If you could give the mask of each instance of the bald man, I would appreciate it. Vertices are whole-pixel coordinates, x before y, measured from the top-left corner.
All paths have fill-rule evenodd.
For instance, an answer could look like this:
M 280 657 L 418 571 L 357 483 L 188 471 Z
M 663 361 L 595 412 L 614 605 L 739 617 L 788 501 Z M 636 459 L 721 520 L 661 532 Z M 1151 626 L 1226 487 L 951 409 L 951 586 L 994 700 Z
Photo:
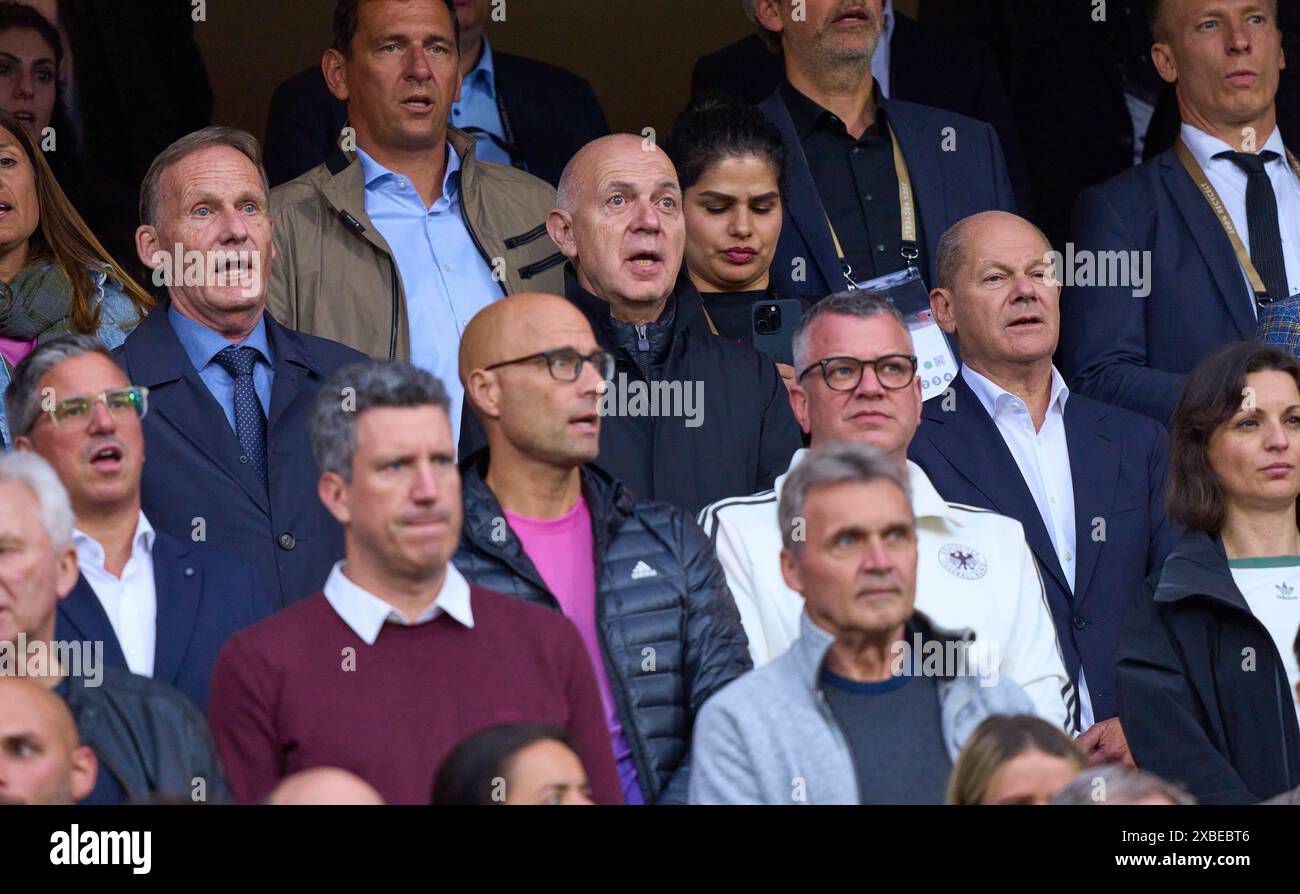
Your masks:
M 28 678 L 18 677 L 0 677 L 0 804 L 70 805 L 84 799 L 95 787 L 97 764 L 92 748 L 80 745 L 74 718 L 62 700 L 49 689 Z
M 385 803 L 379 792 L 369 783 L 354 773 L 334 767 L 316 767 L 290 775 L 280 782 L 271 793 L 267 803 L 274 806 L 313 806 L 317 805 L 340 806 L 362 806 L 381 805 Z
M 1081 745 L 1095 763 L 1132 760 L 1119 720 L 1115 688 L 1115 660 L 1120 624 L 1130 603 L 1148 597 L 1142 584 L 1149 573 L 1160 568 L 1178 536 L 1164 518 L 1167 435 L 1154 420 L 1071 393 L 1051 360 L 1058 344 L 1060 283 L 1052 268 L 1052 247 L 1040 231 L 1023 218 L 1001 212 L 985 212 L 961 220 L 941 236 L 938 247 L 938 286 L 930 294 L 931 309 L 941 328 L 958 341 L 964 369 L 942 398 L 927 402 L 909 451 L 945 500 L 992 510 L 1020 521 L 1043 578 L 1066 668 L 1079 693 L 1074 712 Z
M 601 465 L 640 497 L 672 503 L 693 513 L 714 500 L 769 488 L 803 442 L 773 360 L 749 347 L 720 338 L 709 320 L 702 299 L 682 269 L 685 237 L 681 190 L 673 163 L 659 148 L 633 135 L 604 136 L 582 148 L 565 169 L 546 228 L 566 259 L 565 295 L 588 320 L 598 344 L 615 357 L 615 374 L 601 412 L 607 417 L 601 435 Z
M 586 317 L 563 297 L 526 293 L 507 298 L 479 312 L 467 327 L 461 344 L 460 371 L 467 400 L 486 432 L 489 447 L 466 460 L 462 469 L 464 522 L 455 564 L 473 583 L 563 612 L 577 625 L 595 669 L 626 803 L 685 803 L 689 776 L 690 737 L 695 714 L 711 694 L 750 667 L 747 639 L 711 544 L 684 510 L 665 503 L 637 500 L 618 479 L 592 464 L 601 457 L 602 403 L 615 369 L 615 358 L 600 346 Z

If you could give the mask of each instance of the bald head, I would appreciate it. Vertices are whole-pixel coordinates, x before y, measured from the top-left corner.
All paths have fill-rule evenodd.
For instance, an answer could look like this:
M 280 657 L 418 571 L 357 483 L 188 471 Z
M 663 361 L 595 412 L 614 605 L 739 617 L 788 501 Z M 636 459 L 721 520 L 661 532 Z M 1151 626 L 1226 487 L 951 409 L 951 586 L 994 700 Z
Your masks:
M 352 806 L 384 805 L 384 800 L 377 790 L 362 778 L 346 770 L 330 767 L 320 767 L 304 770 L 287 777 L 278 784 L 268 798 L 268 804 L 278 806 L 348 805 Z
M 978 244 L 981 233 L 1004 228 L 1016 229 L 1022 227 L 1031 229 L 1042 242 L 1044 255 L 1052 250 L 1050 241 L 1039 228 L 1024 218 L 1003 211 L 987 211 L 970 215 L 953 224 L 940 238 L 936 251 L 937 285 L 941 288 L 950 288 L 970 256 L 969 245 Z
M 519 462 L 540 462 L 570 469 L 595 458 L 598 451 L 600 399 L 607 387 L 600 365 L 588 359 L 601 350 L 586 317 L 569 300 L 546 294 L 518 294 L 493 303 L 474 316 L 462 336 L 459 360 L 460 373 L 467 399 L 487 432 L 493 470 Z M 550 363 L 541 353 L 569 351 L 569 355 L 553 355 Z
M 26 677 L 0 677 L 0 804 L 72 804 L 87 796 L 94 787 L 97 765 L 93 752 L 80 744 L 74 719 L 63 700 L 51 690 Z
M 571 260 L 580 286 L 608 303 L 615 318 L 635 323 L 653 322 L 662 312 L 680 271 L 686 241 L 680 184 L 671 159 L 653 142 L 634 135 L 620 134 L 603 137 L 584 146 L 565 167 L 557 193 L 557 206 L 547 218 L 548 232 L 563 254 Z

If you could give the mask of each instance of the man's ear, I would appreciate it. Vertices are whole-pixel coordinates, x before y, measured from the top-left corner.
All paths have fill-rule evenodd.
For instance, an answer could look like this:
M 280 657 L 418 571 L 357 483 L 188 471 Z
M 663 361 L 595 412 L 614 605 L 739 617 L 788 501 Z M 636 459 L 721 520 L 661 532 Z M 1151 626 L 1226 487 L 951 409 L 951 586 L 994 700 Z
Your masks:
M 478 413 L 481 421 L 485 418 L 495 420 L 499 419 L 501 415 L 500 401 L 501 391 L 497 377 L 493 372 L 481 369 L 474 369 L 469 374 L 465 383 L 465 395 L 473 410 Z
M 322 71 L 328 88 L 331 94 L 338 100 L 346 102 L 349 97 L 346 78 L 345 63 L 345 57 L 337 49 L 331 48 L 325 51 L 321 61 Z
M 168 264 L 167 260 L 160 250 L 160 239 L 156 228 L 152 225 L 143 224 L 135 231 L 135 246 L 139 260 L 149 269 L 156 270 Z
M 349 485 L 336 472 L 328 471 L 322 474 L 318 482 L 318 496 L 324 506 L 341 525 L 347 525 L 351 518 L 349 498 Z
M 1155 42 L 1151 48 L 1151 57 L 1155 67 L 1162 80 L 1168 83 L 1177 83 L 1177 65 L 1171 47 L 1165 42 Z
M 75 587 L 80 576 L 77 553 L 75 547 L 69 546 L 58 552 L 56 571 L 56 593 L 59 599 L 65 598 Z
M 801 384 L 796 383 L 790 386 L 788 398 L 792 412 L 804 434 L 811 434 L 811 425 L 808 410 L 809 396 Z M 796 370 L 796 376 L 801 371 Z
M 74 804 L 89 796 L 94 788 L 97 777 L 98 763 L 93 750 L 88 746 L 83 745 L 72 751 L 70 755 L 70 762 L 71 766 L 69 787 L 71 798 Z
M 561 253 L 571 260 L 575 258 L 577 254 L 576 239 L 573 232 L 573 222 L 571 213 L 556 207 L 549 212 L 546 221 L 547 232 Z
M 802 592 L 803 586 L 800 562 L 790 548 L 782 548 L 780 555 L 780 565 L 783 578 L 787 586 L 795 592 Z
M 943 332 L 952 335 L 956 333 L 956 323 L 952 308 L 952 295 L 951 290 L 944 288 L 934 288 L 930 294 L 930 304 L 932 315 Z
M 762 27 L 770 32 L 774 32 L 779 35 L 784 29 L 784 24 L 780 12 L 780 7 L 783 0 L 757 0 L 755 7 L 755 15 Z

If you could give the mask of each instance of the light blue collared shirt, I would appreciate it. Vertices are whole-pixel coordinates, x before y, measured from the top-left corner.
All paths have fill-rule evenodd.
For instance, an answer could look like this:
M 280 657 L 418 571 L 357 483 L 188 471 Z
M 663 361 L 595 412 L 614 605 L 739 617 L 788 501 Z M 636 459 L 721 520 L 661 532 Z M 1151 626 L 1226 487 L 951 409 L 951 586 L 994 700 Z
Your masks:
M 409 179 L 382 166 L 358 148 L 365 181 L 365 210 L 394 253 L 404 288 L 409 325 L 411 362 L 440 378 L 451 400 L 451 421 L 453 437 L 458 439 L 464 392 L 457 372 L 460 337 L 471 318 L 480 310 L 504 296 L 501 285 L 493 279 L 492 270 L 479 251 L 461 216 L 459 180 L 460 159 L 448 142 L 446 172 L 441 196 L 427 209 Z
M 444 612 L 466 628 L 474 627 L 470 586 L 461 573 L 449 561 L 446 566 L 446 574 L 441 588 L 435 599 L 413 621 L 408 619 L 391 604 L 354 583 L 344 572 L 346 561 L 341 559 L 334 566 L 323 588 L 325 597 L 336 613 L 367 645 L 373 646 L 386 623 L 404 626 L 418 626 L 433 620 Z
M 233 343 L 219 333 L 184 316 L 173 305 L 168 308 L 168 319 L 190 361 L 214 398 L 221 407 L 232 430 L 236 429 L 234 406 L 234 378 L 214 360 L 215 355 Z M 254 386 L 264 412 L 268 418 L 273 383 L 275 359 L 270 348 L 264 315 L 254 329 L 244 341 L 237 344 L 257 349 L 262 354 L 253 371 Z
M 453 126 L 462 130 L 472 126 L 487 131 L 505 142 L 505 132 L 496 98 L 495 75 L 493 56 L 488 40 L 483 37 L 483 50 L 477 66 L 463 79 L 460 102 L 453 104 L 450 121 Z M 508 153 L 486 136 L 474 134 L 477 142 L 475 153 L 477 159 L 509 166 L 511 161 Z
M 894 29 L 895 19 L 892 0 L 885 0 L 883 6 L 882 27 L 876 50 L 872 58 L 872 77 L 879 86 L 882 96 L 889 98 L 891 91 L 891 81 L 890 72 L 891 52 L 890 43 Z

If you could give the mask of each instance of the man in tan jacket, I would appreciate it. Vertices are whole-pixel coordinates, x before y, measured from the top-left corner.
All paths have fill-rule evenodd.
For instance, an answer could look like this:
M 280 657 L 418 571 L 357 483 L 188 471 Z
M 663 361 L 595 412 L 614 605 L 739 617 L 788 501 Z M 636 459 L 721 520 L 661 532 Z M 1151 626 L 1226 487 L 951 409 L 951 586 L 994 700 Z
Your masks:
M 342 342 L 378 359 L 401 359 L 427 369 L 449 385 L 454 433 L 458 433 L 463 399 L 456 368 L 460 333 L 479 308 L 516 291 L 560 292 L 563 258 L 547 236 L 545 222 L 556 196 L 550 185 L 522 171 L 476 160 L 474 139 L 446 123 L 461 90 L 458 56 L 459 27 L 451 0 L 336 0 L 333 44 L 321 62 L 331 93 L 348 104 L 349 125 L 340 133 L 339 150 L 323 165 L 276 189 L 272 194 L 276 255 L 267 306 L 286 326 Z

